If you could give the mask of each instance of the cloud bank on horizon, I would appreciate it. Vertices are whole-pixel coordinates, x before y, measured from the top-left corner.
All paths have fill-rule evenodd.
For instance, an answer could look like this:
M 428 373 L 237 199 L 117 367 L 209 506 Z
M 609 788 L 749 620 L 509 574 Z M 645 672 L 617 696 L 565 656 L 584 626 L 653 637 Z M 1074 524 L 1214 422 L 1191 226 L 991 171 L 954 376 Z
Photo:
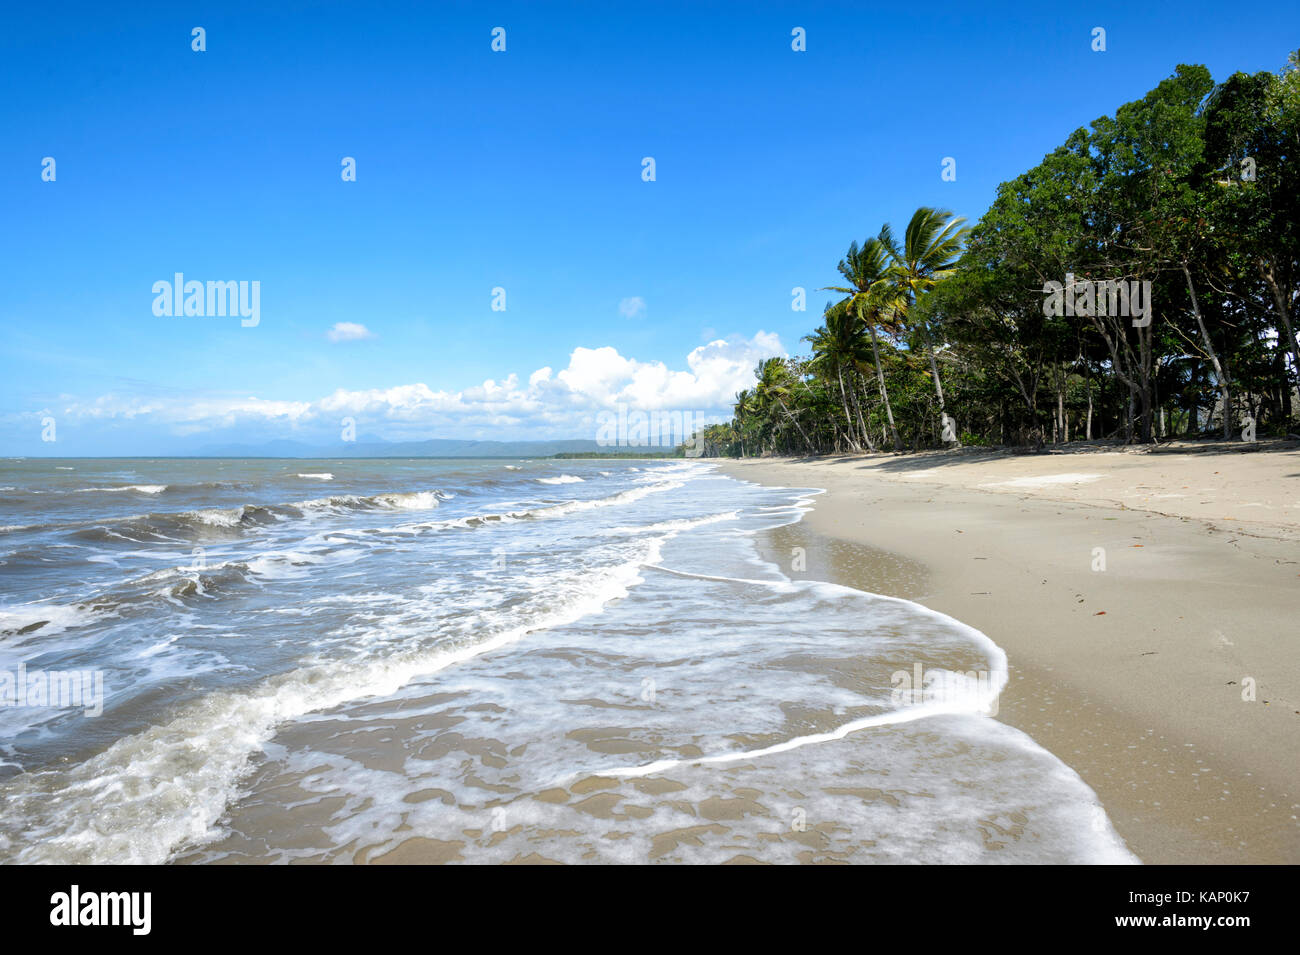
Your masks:
M 5 445 L 14 453 L 53 456 L 112 453 L 139 454 L 183 453 L 211 445 L 258 444 L 280 439 L 327 445 L 339 442 L 345 419 L 352 419 L 355 435 L 394 441 L 452 438 L 506 440 L 595 439 L 599 412 L 623 409 L 646 412 L 691 411 L 710 422 L 729 418 L 736 393 L 755 384 L 754 367 L 765 358 L 787 355 L 777 334 L 759 330 L 754 336 L 713 340 L 687 353 L 685 369 L 673 369 L 658 361 L 638 361 L 610 346 L 573 348 L 566 368 L 538 367 L 523 383 L 516 373 L 457 391 L 438 389 L 423 381 L 364 390 L 337 389 L 326 395 L 293 400 L 211 393 L 152 395 L 114 392 L 92 397 L 68 395 L 40 410 L 4 416 Z M 338 341 L 357 340 L 373 336 L 363 325 L 351 325 Z M 39 439 L 42 421 L 53 420 L 58 439 L 44 442 Z

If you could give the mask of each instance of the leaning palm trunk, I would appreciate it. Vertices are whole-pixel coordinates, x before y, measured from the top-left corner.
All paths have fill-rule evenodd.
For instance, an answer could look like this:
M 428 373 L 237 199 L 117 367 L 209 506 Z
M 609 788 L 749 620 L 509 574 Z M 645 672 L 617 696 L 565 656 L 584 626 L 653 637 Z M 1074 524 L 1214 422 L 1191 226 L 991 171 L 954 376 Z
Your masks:
M 936 351 L 932 338 L 927 329 L 926 334 L 929 361 L 936 390 L 940 414 L 941 430 L 942 436 L 942 428 L 948 419 L 946 412 L 945 401 L 939 371 L 937 366 Z M 960 440 L 956 438 L 954 429 L 953 445 L 960 448 Z
M 851 388 L 850 393 L 853 400 L 854 409 L 857 417 L 858 425 L 862 437 L 865 442 L 868 449 L 873 452 L 876 450 L 869 430 L 865 424 L 862 413 L 861 406 L 856 390 Z
M 790 422 L 794 424 L 804 441 L 805 446 L 810 454 L 814 449 L 812 443 L 802 426 L 788 408 L 785 403 L 778 395 L 777 400 Z
M 877 338 L 874 325 L 868 323 L 876 372 L 880 392 L 885 409 L 889 428 L 895 451 L 902 451 L 902 444 L 897 431 L 886 387 L 878 349 Z
M 861 451 L 853 432 L 853 423 L 850 414 L 846 390 L 844 382 L 842 366 L 837 363 L 836 368 L 843 408 L 845 416 L 846 434 L 850 447 L 855 451 Z
M 1216 351 L 1213 346 L 1201 312 L 1193 284 L 1190 270 L 1186 261 L 1182 261 L 1182 266 L 1190 296 L 1194 315 L 1203 339 L 1206 351 L 1211 360 L 1220 392 L 1223 405 L 1223 437 L 1230 440 L 1232 433 L 1229 384 Z
M 936 360 L 935 349 L 932 342 L 929 342 L 928 353 L 929 360 L 936 389 L 936 393 L 940 411 L 942 416 L 946 411 L 945 406 L 944 396 Z

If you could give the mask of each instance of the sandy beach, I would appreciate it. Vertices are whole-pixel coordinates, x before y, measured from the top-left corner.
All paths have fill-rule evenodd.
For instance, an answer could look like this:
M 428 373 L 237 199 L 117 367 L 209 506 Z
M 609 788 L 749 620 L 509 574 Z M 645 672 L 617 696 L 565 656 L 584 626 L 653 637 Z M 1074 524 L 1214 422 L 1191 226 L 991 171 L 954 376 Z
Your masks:
M 914 454 L 726 461 L 725 472 L 759 484 L 825 488 L 801 523 L 770 532 L 765 546 L 787 573 L 913 600 L 979 629 L 1007 651 L 1012 675 L 996 718 L 1024 731 L 1079 773 L 1098 795 L 1127 846 L 1146 863 L 1295 863 L 1300 861 L 1300 663 L 1295 640 L 1300 611 L 1300 448 L 1289 444 L 1181 444 L 1121 451 L 1090 448 L 1020 455 L 974 450 Z

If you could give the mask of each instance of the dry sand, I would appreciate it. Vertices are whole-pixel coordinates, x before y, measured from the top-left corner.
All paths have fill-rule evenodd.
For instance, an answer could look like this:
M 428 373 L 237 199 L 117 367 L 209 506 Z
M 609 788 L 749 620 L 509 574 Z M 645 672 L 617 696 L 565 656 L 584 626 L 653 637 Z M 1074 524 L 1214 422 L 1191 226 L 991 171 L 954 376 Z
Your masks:
M 1097 793 L 1129 847 L 1147 863 L 1300 863 L 1300 507 L 1300 448 L 1291 444 L 1180 445 L 1120 451 L 1085 448 L 1032 455 L 969 451 L 784 460 L 725 461 L 726 472 L 757 483 L 827 489 L 801 524 L 773 532 L 766 545 L 791 576 L 825 579 L 922 603 L 980 629 L 1007 651 L 1012 674 L 997 717 L 1025 731 L 1075 769 Z M 806 548 L 806 570 L 792 569 L 793 548 Z

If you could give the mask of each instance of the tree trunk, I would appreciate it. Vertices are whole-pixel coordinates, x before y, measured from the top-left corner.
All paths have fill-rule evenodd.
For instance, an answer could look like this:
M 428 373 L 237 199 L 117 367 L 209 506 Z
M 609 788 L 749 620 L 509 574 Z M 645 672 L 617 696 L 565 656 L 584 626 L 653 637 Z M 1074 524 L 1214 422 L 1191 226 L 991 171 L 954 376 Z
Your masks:
M 1194 315 L 1203 338 L 1206 351 L 1212 362 L 1223 405 L 1223 430 L 1225 439 L 1230 439 L 1232 432 L 1231 407 L 1229 385 L 1216 351 L 1213 346 L 1199 306 L 1187 260 L 1181 263 L 1190 295 Z
M 1149 387 L 1145 387 L 1139 390 L 1139 407 L 1140 439 L 1142 444 L 1151 443 L 1153 439 L 1153 410 L 1152 395 Z
M 939 373 L 937 365 L 936 352 L 932 337 L 927 327 L 925 332 L 928 346 L 928 355 L 939 405 L 941 428 L 946 419 L 946 406 Z M 952 443 L 955 447 L 960 447 L 960 440 L 956 438 L 954 425 L 954 437 Z
M 850 394 L 853 400 L 854 409 L 857 417 L 859 429 L 868 449 L 873 452 L 875 451 L 874 443 L 869 430 L 865 424 L 862 413 L 861 406 L 856 390 L 850 388 Z
M 1152 369 L 1152 332 L 1151 327 L 1138 328 L 1139 346 L 1139 376 L 1141 386 L 1139 390 L 1140 432 L 1141 443 L 1151 443 L 1153 439 L 1153 394 L 1154 381 Z
M 1057 421 L 1059 428 L 1053 430 L 1058 430 L 1064 441 L 1068 441 L 1068 437 L 1065 437 L 1064 384 L 1065 386 L 1065 378 L 1063 369 L 1061 369 L 1058 376 L 1057 395 Z
M 806 447 L 811 454 L 814 449 L 813 444 L 799 422 L 791 413 L 783 400 L 777 395 L 776 397 L 778 402 L 790 421 L 793 423 L 803 438 Z
M 1290 352 L 1294 360 L 1296 373 L 1300 376 L 1300 347 L 1290 321 L 1289 309 L 1282 290 L 1278 284 L 1271 264 L 1267 265 L 1262 260 L 1259 264 L 1260 270 L 1273 295 L 1279 315 L 1284 326 Z M 1283 387 L 1289 404 L 1291 385 L 1284 373 L 1283 378 Z
M 849 409 L 846 390 L 844 383 L 842 368 L 837 362 L 836 367 L 845 418 L 846 432 L 849 442 L 850 447 L 856 452 L 860 452 L 860 448 L 852 433 L 853 424 Z
M 866 323 L 870 334 L 879 388 L 886 412 L 887 420 L 895 451 L 902 451 L 902 444 L 897 431 L 886 387 L 879 355 L 876 332 L 873 324 Z

